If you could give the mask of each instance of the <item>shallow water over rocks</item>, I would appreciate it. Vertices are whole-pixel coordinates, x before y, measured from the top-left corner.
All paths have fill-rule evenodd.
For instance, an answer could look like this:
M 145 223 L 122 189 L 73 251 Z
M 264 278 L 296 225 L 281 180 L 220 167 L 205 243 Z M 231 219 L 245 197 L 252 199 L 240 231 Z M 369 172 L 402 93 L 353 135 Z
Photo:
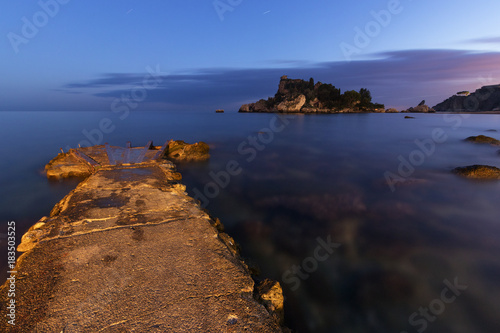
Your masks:
M 500 167 L 498 147 L 464 142 L 465 138 L 483 134 L 500 139 L 492 129 L 500 130 L 500 115 L 461 115 L 419 114 L 410 122 L 400 114 L 299 115 L 283 117 L 272 114 L 156 113 L 136 113 L 122 121 L 110 113 L 55 113 L 0 114 L 5 130 L 2 137 L 9 158 L 2 161 L 0 215 L 3 221 L 16 220 L 19 237 L 71 189 L 72 183 L 48 182 L 38 171 L 63 147 L 74 146 L 83 139 L 82 129 L 90 130 L 104 117 L 112 118 L 117 130 L 104 136 L 103 141 L 123 146 L 127 140 L 140 147 L 152 139 L 157 146 L 172 138 L 189 142 L 206 141 L 210 146 L 210 161 L 179 166 L 190 194 L 206 204 L 211 213 L 221 219 L 227 231 L 240 245 L 249 262 L 259 268 L 263 276 L 280 280 L 284 289 L 286 325 L 301 332 L 415 332 L 425 327 L 425 332 L 498 332 L 500 261 L 500 181 L 479 182 L 459 177 L 451 172 L 456 167 L 478 164 Z M 443 291 L 455 282 L 468 287 L 458 295 Z M 340 246 L 329 251 L 317 247 L 330 241 Z M 419 312 L 428 308 L 430 320 Z M 456 297 L 449 303 L 442 300 L 442 294 L 449 299 Z

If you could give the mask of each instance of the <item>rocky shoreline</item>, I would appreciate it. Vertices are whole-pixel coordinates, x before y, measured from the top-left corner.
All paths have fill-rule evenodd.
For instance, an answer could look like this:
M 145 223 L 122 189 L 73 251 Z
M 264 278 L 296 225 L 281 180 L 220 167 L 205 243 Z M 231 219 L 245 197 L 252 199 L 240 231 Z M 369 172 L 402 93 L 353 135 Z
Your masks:
M 492 85 L 484 86 L 471 93 L 467 91 L 461 91 L 433 107 L 436 111 L 451 112 L 480 113 L 487 112 L 487 113 L 494 112 L 500 112 L 500 85 Z

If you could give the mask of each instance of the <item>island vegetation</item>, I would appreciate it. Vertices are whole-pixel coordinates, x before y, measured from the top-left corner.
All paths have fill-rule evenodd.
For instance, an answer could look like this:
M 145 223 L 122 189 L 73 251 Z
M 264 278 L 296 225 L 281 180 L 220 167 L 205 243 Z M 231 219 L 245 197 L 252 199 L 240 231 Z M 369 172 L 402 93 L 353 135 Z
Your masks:
M 278 90 L 274 97 L 270 97 L 266 100 L 262 99 L 255 103 L 245 104 L 240 108 L 239 112 L 278 112 L 323 113 L 358 112 L 385 112 L 385 105 L 372 102 L 371 92 L 367 88 L 362 88 L 358 91 L 352 90 L 346 91 L 342 93 L 340 89 L 332 85 L 319 82 L 315 83 L 313 77 L 307 81 L 300 79 L 290 79 L 286 76 L 282 76 L 280 81 Z

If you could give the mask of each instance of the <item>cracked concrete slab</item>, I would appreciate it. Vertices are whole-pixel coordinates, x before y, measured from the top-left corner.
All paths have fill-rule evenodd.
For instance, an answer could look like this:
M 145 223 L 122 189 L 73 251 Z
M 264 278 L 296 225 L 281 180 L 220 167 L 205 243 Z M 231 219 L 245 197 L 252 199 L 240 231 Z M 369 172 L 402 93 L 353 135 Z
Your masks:
M 0 328 L 3 332 L 259 332 L 282 332 L 274 314 L 256 300 L 254 294 L 254 283 L 245 264 L 238 256 L 234 242 L 229 236 L 218 231 L 217 223 L 186 194 L 184 187 L 176 182 L 175 167 L 167 161 L 130 165 L 102 166 L 55 206 L 49 217 L 44 217 L 25 234 L 18 250 L 25 253 L 17 260 L 16 301 L 16 326 L 8 325 L 6 320 L 2 321 Z M 6 316 L 7 289 L 6 284 L 0 289 L 1 303 L 0 316 Z M 97 160 L 105 160 L 100 149 Z

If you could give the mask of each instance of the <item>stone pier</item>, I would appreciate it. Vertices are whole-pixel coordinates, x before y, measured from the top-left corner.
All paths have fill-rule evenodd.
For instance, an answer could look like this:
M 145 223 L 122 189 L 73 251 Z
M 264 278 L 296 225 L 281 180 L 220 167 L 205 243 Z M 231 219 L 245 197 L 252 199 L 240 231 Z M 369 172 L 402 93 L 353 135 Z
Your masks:
M 283 300 L 265 295 L 281 295 L 280 284 L 267 282 L 268 288 L 254 288 L 254 282 L 245 263 L 240 259 L 234 240 L 223 232 L 220 222 L 204 212 L 194 200 L 187 195 L 173 164 L 162 157 L 168 153 L 168 144 L 158 148 L 149 143 L 145 147 L 133 148 L 128 144 L 126 148 L 103 146 L 77 149 L 61 154 L 47 165 L 47 176 L 54 178 L 73 176 L 86 177 L 75 189 L 56 205 L 48 217 L 44 217 L 24 235 L 17 251 L 23 252 L 16 264 L 16 326 L 8 325 L 6 317 L 7 283 L 0 290 L 2 303 L 0 331 L 5 332 L 246 332 L 282 332 Z M 253 290 L 265 290 L 259 294 Z

